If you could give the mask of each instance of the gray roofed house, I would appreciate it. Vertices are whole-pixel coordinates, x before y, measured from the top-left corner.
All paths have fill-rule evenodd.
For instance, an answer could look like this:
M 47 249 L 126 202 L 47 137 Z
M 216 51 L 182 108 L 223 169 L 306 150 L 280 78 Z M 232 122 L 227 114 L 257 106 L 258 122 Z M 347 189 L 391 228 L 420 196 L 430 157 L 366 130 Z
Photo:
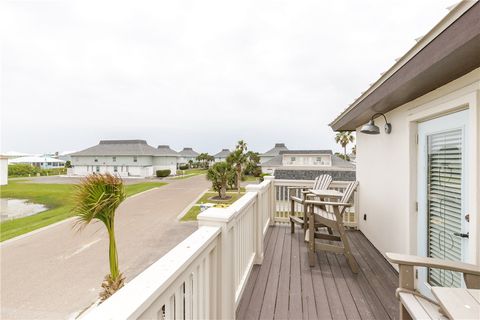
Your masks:
M 98 145 L 71 154 L 72 160 L 72 167 L 68 174 L 71 175 L 83 176 L 95 173 L 111 173 L 123 177 L 149 177 L 154 176 L 157 170 L 170 170 L 172 174 L 176 174 L 178 153 L 167 146 L 159 146 L 159 148 L 155 148 L 147 144 L 146 140 L 101 140 Z
M 171 156 L 179 156 L 179 153 L 176 151 L 170 148 L 169 145 L 158 145 L 157 149 L 157 153 L 158 155 Z
M 284 143 L 276 143 L 273 148 L 259 155 L 260 159 L 260 163 L 263 163 L 270 160 L 274 157 L 279 155 L 281 151 L 285 151 L 288 150 Z
M 218 162 L 225 161 L 228 156 L 231 152 L 229 149 L 223 149 L 212 157 L 216 158 L 215 159 L 215 162 Z
M 281 179 L 313 180 L 317 176 L 323 173 L 331 174 L 334 180 L 340 180 L 344 181 L 355 180 L 355 164 L 344 160 L 333 154 L 332 150 L 284 150 L 274 157 L 265 162 L 260 164 L 262 168 L 262 172 L 267 173 L 274 174 L 276 178 Z
M 189 147 L 185 147 L 179 152 L 178 153 L 179 155 L 185 157 L 196 157 L 200 154 L 192 149 L 194 148 Z
M 153 155 L 157 154 L 157 150 L 153 147 L 147 144 L 146 140 L 101 140 L 98 145 L 76 152 L 71 154 L 72 157 L 79 156 L 102 156 L 106 155 L 110 156 L 131 155 Z

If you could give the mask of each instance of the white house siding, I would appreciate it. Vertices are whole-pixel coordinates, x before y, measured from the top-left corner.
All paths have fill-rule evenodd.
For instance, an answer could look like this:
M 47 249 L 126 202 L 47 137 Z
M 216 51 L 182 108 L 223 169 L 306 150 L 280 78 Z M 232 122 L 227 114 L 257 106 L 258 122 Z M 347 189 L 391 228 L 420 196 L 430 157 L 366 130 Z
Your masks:
M 117 174 L 123 177 L 133 176 L 134 177 L 144 177 L 153 176 L 154 174 L 152 162 L 152 156 L 136 156 L 137 161 L 134 161 L 135 157 L 133 156 L 73 156 L 72 159 L 73 170 L 72 171 L 74 175 L 84 176 L 96 172 Z M 117 171 L 115 173 L 115 166 Z
M 388 135 L 382 130 L 383 122 L 382 118 L 376 119 L 381 129 L 381 135 L 368 135 L 360 133 L 360 128 L 357 128 L 357 177 L 360 182 L 359 193 L 359 228 L 381 252 L 396 252 L 417 253 L 417 214 L 415 210 L 417 177 L 416 173 L 417 159 L 416 143 L 417 123 L 467 108 L 469 112 L 469 173 L 467 179 L 469 192 L 468 211 L 470 215 L 470 234 L 468 256 L 468 262 L 480 264 L 480 221 L 479 217 L 480 205 L 480 126 L 480 69 L 476 69 L 468 74 L 430 93 L 397 108 L 386 114 L 387 119 L 392 125 L 392 133 Z M 364 213 L 368 219 L 363 220 Z
M 155 173 L 157 169 L 158 170 L 164 170 L 168 169 L 171 170 L 171 174 L 174 175 L 176 174 L 178 157 L 170 156 L 157 156 L 153 158 L 153 168 Z
M 8 158 L 6 158 L 0 157 L 0 185 L 7 185 L 8 183 Z

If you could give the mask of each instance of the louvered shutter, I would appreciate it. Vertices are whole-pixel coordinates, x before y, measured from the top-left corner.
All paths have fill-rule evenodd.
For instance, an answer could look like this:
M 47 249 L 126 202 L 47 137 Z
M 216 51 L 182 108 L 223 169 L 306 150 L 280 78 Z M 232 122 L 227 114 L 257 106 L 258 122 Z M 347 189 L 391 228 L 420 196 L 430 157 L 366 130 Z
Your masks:
M 462 129 L 428 135 L 428 195 L 427 199 L 428 209 L 428 256 L 448 260 L 461 261 L 461 238 L 454 236 L 454 232 L 461 232 L 462 188 L 462 168 L 463 164 L 462 143 Z M 440 286 L 461 287 L 461 281 L 460 273 L 436 269 L 430 269 L 428 273 L 428 282 L 434 286 Z

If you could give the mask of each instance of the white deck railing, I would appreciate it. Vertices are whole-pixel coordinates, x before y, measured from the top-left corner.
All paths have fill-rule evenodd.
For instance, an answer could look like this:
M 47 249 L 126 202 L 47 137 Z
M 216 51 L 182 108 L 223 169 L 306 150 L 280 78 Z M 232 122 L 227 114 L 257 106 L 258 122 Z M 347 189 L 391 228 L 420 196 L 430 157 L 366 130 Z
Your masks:
M 303 187 L 308 188 L 313 186 L 314 180 L 286 180 L 274 179 L 275 199 L 275 206 L 274 221 L 280 223 L 286 223 L 289 221 L 289 217 L 291 213 L 290 193 L 294 194 L 298 197 L 301 197 L 300 190 L 293 190 L 288 187 Z M 346 209 L 343 217 L 345 226 L 356 228 L 358 223 L 358 198 L 356 191 L 354 195 L 353 206 Z M 334 189 L 343 192 L 350 182 L 351 181 L 333 181 L 330 186 L 330 189 Z M 295 213 L 301 215 L 303 214 L 303 207 L 299 204 L 295 204 Z
M 235 318 L 235 312 L 251 271 L 254 264 L 261 264 L 263 259 L 263 248 L 264 236 L 273 217 L 273 178 L 268 178 L 260 184 L 247 186 L 246 194 L 228 208 L 210 208 L 198 215 L 199 229 L 121 289 L 106 301 L 84 315 L 82 319 L 212 319 L 216 318 L 229 319 Z
M 290 209 L 287 186 L 311 186 L 313 181 L 276 180 L 272 177 L 265 177 L 265 181 L 260 184 L 247 186 L 245 195 L 227 208 L 210 208 L 198 215 L 199 229 L 122 288 L 105 302 L 85 314 L 82 319 L 234 319 L 236 310 L 254 264 L 261 264 L 264 256 L 264 237 L 269 226 L 275 222 L 287 222 Z M 333 182 L 332 187 L 341 191 L 348 182 Z M 355 225 L 357 218 L 353 211 L 353 218 L 348 218 L 348 225 Z

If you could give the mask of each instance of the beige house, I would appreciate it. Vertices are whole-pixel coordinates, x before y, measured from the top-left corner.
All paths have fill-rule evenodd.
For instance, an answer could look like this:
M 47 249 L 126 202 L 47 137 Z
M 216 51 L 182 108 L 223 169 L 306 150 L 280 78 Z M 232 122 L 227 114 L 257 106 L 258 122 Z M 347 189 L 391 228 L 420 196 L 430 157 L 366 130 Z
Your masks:
M 356 131 L 357 143 L 357 178 L 360 182 L 359 197 L 359 228 L 380 252 L 398 252 L 480 264 L 480 5 L 473 1 L 464 1 L 457 6 L 387 71 L 362 95 L 330 124 L 335 131 Z M 429 286 L 444 285 L 463 286 L 463 281 L 459 273 L 447 274 L 425 269 L 418 274 L 418 284 L 421 292 L 428 292 Z M 391 125 L 384 127 L 386 121 Z

